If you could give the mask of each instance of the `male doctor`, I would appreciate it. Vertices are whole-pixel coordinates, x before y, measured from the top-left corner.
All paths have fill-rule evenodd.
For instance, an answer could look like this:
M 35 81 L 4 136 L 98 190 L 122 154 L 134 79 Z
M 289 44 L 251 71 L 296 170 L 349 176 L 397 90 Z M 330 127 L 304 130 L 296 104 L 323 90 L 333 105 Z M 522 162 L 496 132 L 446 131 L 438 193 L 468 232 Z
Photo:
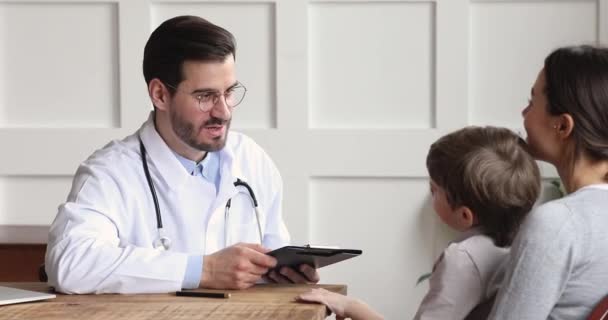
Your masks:
M 229 131 L 233 111 L 242 101 L 246 92 L 245 86 L 237 80 L 235 72 L 235 41 L 231 33 L 199 17 L 183 16 L 164 21 L 151 35 L 144 49 L 143 70 L 149 95 L 155 110 L 137 132 L 121 141 L 113 141 L 92 155 L 78 167 L 67 201 L 62 205 L 51 228 L 45 262 L 50 284 L 63 293 L 152 293 L 176 291 L 185 288 L 245 289 L 258 282 L 277 262 L 267 251 L 289 244 L 289 235 L 281 215 L 282 181 L 277 169 L 267 154 L 251 139 L 241 134 Z M 298 271 L 284 267 L 279 273 L 271 272 L 267 280 L 278 282 L 314 283 L 319 281 L 317 270 L 301 265 Z M 253 197 L 257 200 L 258 213 L 254 209 Z

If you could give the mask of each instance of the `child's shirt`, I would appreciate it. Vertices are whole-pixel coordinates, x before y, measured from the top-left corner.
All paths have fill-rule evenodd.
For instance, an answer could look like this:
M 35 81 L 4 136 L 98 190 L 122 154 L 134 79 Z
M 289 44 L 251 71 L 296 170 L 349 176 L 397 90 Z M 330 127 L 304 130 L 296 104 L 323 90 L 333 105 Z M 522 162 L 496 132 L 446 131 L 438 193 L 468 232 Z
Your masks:
M 494 296 L 503 277 L 503 267 L 509 253 L 509 249 L 497 247 L 491 238 L 480 233 L 479 229 L 475 228 L 465 232 L 460 240 L 450 243 L 435 263 L 432 274 L 429 280 L 429 290 L 422 301 L 414 318 L 415 320 L 434 319 L 465 319 L 470 312 L 478 305 Z

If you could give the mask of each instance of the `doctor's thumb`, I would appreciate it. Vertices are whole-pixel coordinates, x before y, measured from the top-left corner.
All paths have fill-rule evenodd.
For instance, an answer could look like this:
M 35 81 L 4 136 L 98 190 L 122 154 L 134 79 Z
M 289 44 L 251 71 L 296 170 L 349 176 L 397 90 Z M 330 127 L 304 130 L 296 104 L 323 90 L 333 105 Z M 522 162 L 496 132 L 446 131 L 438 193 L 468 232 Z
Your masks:
M 259 244 L 251 243 L 242 243 L 241 245 L 243 246 L 259 252 L 262 253 L 266 254 L 267 252 L 271 251 L 270 249 L 266 248 Z

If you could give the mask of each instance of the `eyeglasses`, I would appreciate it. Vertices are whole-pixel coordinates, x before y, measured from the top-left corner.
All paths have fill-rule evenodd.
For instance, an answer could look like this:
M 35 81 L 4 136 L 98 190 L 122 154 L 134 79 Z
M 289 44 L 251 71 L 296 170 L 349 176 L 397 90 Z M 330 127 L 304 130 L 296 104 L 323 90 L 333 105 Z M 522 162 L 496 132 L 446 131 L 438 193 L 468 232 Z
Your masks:
M 243 100 L 247 91 L 246 87 L 238 81 L 236 84 L 231 87 L 223 93 L 220 93 L 216 91 L 206 91 L 200 92 L 186 93 L 198 100 L 198 107 L 201 112 L 207 112 L 211 110 L 219 101 L 220 97 L 223 97 L 225 104 L 229 107 L 233 108 L 240 104 Z M 165 85 L 177 91 L 181 91 L 177 87 L 165 83 Z

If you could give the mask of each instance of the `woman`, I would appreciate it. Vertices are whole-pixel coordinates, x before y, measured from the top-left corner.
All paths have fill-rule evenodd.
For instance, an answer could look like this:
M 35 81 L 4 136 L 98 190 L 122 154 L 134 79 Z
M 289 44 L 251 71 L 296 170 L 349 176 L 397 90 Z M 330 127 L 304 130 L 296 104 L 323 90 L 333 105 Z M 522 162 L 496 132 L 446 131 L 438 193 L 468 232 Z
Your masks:
M 527 141 L 535 158 L 551 163 L 555 166 L 569 195 L 538 207 L 527 218 L 513 244 L 504 282 L 497 296 L 490 319 L 585 319 L 608 291 L 608 49 L 588 46 L 559 48 L 547 57 L 534 85 L 529 105 L 523 110 L 524 124 L 528 136 Z

